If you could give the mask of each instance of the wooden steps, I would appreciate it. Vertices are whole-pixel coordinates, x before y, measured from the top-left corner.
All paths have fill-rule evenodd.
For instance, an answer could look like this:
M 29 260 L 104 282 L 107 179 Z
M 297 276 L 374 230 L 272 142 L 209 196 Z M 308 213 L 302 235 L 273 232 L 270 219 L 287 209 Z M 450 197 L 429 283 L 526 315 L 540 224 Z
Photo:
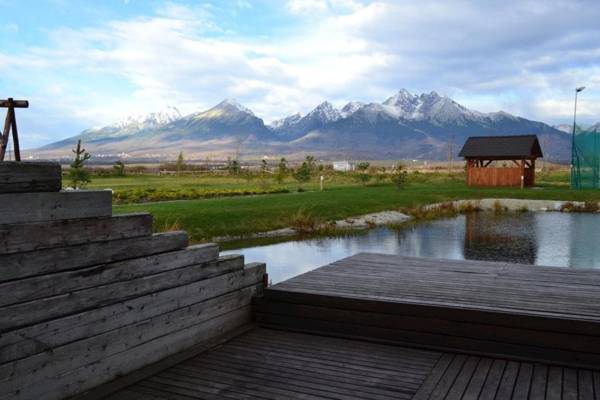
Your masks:
M 256 301 L 257 320 L 264 326 L 322 333 L 402 344 L 496 356 L 521 358 L 568 365 L 596 368 L 600 367 L 600 272 L 481 262 L 426 259 L 370 254 L 359 254 L 288 280 L 266 290 L 264 298 Z
M 219 248 L 213 244 L 189 246 L 186 232 L 152 234 L 152 216 L 147 214 L 112 215 L 111 193 L 106 191 L 78 191 L 60 192 L 60 168 L 57 164 L 0 163 L 0 200 L 4 210 L 0 217 L 0 399 L 61 399 L 78 394 L 187 350 L 213 343 L 251 323 L 251 299 L 261 294 L 266 273 L 264 264 L 245 264 L 242 255 L 219 257 Z

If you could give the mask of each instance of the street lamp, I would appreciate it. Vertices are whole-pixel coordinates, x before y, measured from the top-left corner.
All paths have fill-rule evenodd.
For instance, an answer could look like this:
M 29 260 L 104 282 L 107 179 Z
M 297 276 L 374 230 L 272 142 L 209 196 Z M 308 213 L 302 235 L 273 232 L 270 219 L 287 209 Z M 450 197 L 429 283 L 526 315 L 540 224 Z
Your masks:
M 574 116 L 573 128 L 572 133 L 572 150 L 571 173 L 571 189 L 577 188 L 580 186 L 579 167 L 576 172 L 575 168 L 575 163 L 576 159 L 579 160 L 576 154 L 575 138 L 576 122 L 576 117 L 577 103 L 578 93 L 583 91 L 585 88 L 585 86 L 575 88 Z

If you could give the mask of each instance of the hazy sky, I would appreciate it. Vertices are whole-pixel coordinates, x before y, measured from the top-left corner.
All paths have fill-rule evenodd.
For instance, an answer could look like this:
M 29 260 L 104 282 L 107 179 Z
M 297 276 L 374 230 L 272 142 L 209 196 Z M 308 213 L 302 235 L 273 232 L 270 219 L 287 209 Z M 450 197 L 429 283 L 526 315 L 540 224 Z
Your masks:
M 349 100 L 382 101 L 402 87 L 418 93 L 436 90 L 471 108 L 484 112 L 501 110 L 553 124 L 572 121 L 573 87 L 585 84 L 588 88 L 582 94 L 578 116 L 585 122 L 600 122 L 600 1 L 529 1 L 525 0 L 477 1 L 428 0 L 410 1 L 306 0 L 179 2 L 128 0 L 113 1 L 55 0 L 0 0 L 0 98 L 10 97 L 30 99 L 31 109 L 17 112 L 25 148 L 71 136 L 88 127 L 105 125 L 127 115 L 155 111 L 172 104 L 185 113 L 208 108 L 225 98 L 235 98 L 268 122 L 298 111 L 305 113 L 325 99 L 340 107 Z

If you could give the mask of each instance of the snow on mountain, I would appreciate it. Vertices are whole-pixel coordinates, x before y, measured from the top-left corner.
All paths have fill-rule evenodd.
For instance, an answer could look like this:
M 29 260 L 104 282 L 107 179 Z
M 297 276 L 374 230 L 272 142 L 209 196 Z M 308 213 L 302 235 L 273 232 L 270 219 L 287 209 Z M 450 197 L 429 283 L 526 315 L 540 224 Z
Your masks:
M 302 117 L 301 113 L 297 113 L 278 120 L 273 121 L 270 125 L 271 128 L 276 129 L 284 129 L 292 125 L 297 123 Z
M 340 111 L 335 108 L 330 102 L 326 101 L 319 105 L 303 118 L 308 119 L 318 120 L 322 122 L 332 122 L 342 117 Z
M 553 127 L 558 130 L 565 133 L 570 134 L 572 133 L 573 126 L 570 124 L 560 124 L 558 125 L 554 125 Z
M 91 152 L 117 153 L 123 151 L 151 154 L 168 152 L 172 146 L 174 155 L 180 151 L 194 151 L 199 154 L 228 151 L 242 147 L 248 152 L 256 151 L 264 155 L 266 150 L 281 154 L 293 154 L 303 152 L 326 155 L 344 149 L 344 153 L 352 153 L 355 157 L 414 158 L 436 159 L 445 157 L 445 147 L 450 134 L 458 144 L 473 135 L 538 134 L 555 158 L 568 159 L 568 136 L 558 130 L 543 123 L 514 116 L 505 112 L 483 113 L 469 109 L 448 97 L 435 92 L 415 94 L 403 89 L 381 103 L 348 102 L 340 111 L 327 101 L 320 104 L 304 116 L 297 114 L 275 121 L 269 127 L 249 109 L 231 99 L 224 100 L 210 109 L 184 116 L 174 107 L 142 116 L 131 117 L 100 129 L 90 129 L 74 137 L 45 146 L 43 150 L 65 149 L 68 155 L 76 139 L 82 138 Z
M 146 114 L 131 116 L 126 117 L 116 122 L 98 130 L 109 128 L 114 128 L 118 129 L 129 128 L 142 129 L 154 127 L 168 123 L 183 117 L 176 107 L 168 106 L 162 110 Z
M 353 101 L 348 103 L 341 109 L 341 113 L 342 117 L 346 117 L 352 114 L 361 108 L 365 106 L 365 103 L 364 103 L 357 101 Z

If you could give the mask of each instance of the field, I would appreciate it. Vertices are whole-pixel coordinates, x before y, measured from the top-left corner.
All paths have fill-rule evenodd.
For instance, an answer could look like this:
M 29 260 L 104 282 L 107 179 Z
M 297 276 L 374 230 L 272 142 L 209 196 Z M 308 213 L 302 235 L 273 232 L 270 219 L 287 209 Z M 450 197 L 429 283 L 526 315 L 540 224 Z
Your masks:
M 374 183 L 364 186 L 346 174 L 331 174 L 327 176 L 324 191 L 319 191 L 317 178 L 313 178 L 298 191 L 298 183 L 290 179 L 280 184 L 271 179 L 247 179 L 225 176 L 137 176 L 117 178 L 95 178 L 89 188 L 113 188 L 116 197 L 122 191 L 145 190 L 150 187 L 159 192 L 181 193 L 188 190 L 209 191 L 238 191 L 283 190 L 287 192 L 260 195 L 208 198 L 115 205 L 115 213 L 149 211 L 155 216 L 155 231 L 186 229 L 195 242 L 207 241 L 216 237 L 239 236 L 306 223 L 319 223 L 384 210 L 413 208 L 426 204 L 458 199 L 472 199 L 492 197 L 565 200 L 580 201 L 600 201 L 600 191 L 571 191 L 569 187 L 567 171 L 538 173 L 537 186 L 529 189 L 467 188 L 464 182 L 464 174 L 458 173 L 450 175 L 446 172 L 409 173 L 405 187 L 400 189 L 388 182 Z

